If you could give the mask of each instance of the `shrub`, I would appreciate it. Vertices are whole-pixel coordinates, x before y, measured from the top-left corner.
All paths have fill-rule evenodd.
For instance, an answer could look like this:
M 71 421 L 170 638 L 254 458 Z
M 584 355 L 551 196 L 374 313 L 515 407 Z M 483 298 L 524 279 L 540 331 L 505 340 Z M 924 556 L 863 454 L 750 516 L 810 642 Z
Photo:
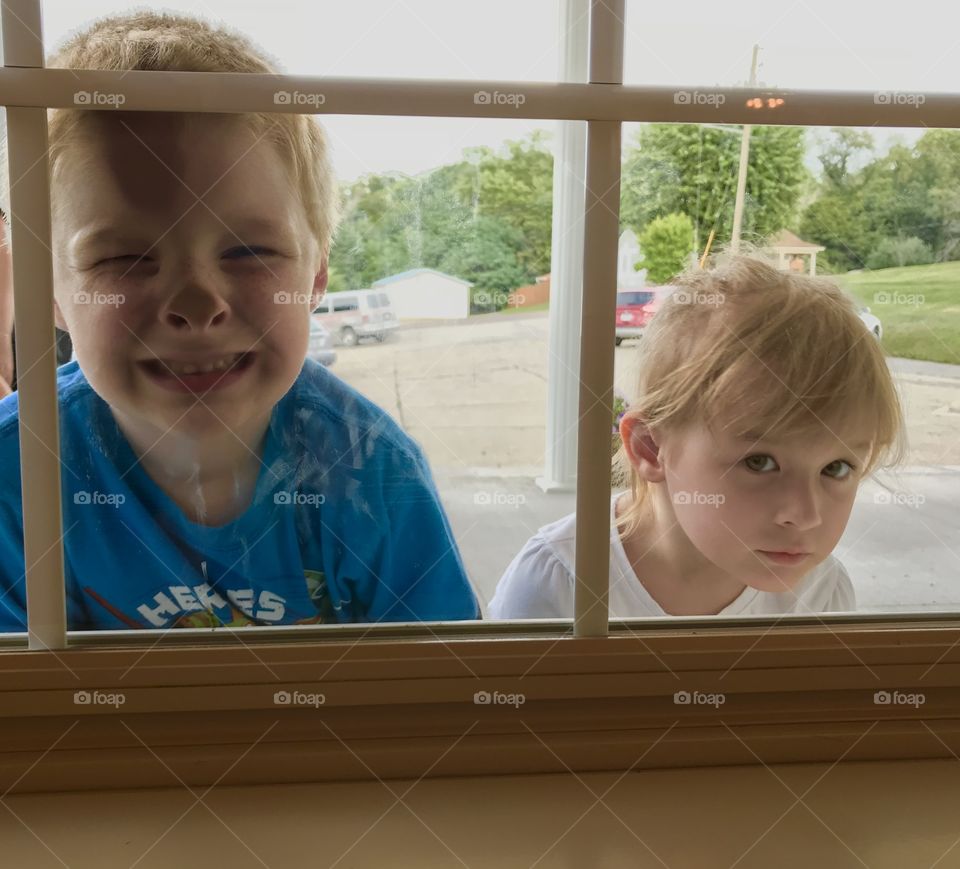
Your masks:
M 687 266 L 689 257 L 693 247 L 693 226 L 689 216 L 679 213 L 675 213 L 651 221 L 644 230 L 639 240 L 643 255 L 640 267 L 647 269 L 647 281 L 653 285 L 663 285 Z
M 934 258 L 930 247 L 922 240 L 916 237 L 899 238 L 889 237 L 880 241 L 876 248 L 868 257 L 866 265 L 870 269 L 876 269 L 932 263 Z

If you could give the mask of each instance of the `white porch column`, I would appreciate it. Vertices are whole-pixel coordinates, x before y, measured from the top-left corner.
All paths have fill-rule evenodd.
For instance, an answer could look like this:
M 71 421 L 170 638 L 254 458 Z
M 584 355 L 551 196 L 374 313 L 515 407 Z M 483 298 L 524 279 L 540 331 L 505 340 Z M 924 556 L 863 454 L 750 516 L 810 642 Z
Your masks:
M 583 222 L 586 164 L 586 121 L 558 121 L 554 165 L 550 301 L 549 312 L 548 371 L 544 473 L 536 482 L 546 492 L 569 492 L 575 490 L 577 461 L 578 384 L 583 250 Z M 590 0 L 560 0 L 561 49 L 559 81 L 587 82 Z

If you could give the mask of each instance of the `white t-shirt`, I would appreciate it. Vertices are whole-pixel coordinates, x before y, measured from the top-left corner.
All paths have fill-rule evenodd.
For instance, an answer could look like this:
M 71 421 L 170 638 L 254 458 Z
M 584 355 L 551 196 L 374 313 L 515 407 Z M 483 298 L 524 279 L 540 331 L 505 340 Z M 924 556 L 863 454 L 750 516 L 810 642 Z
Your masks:
M 494 619 L 574 618 L 574 579 L 575 514 L 571 514 L 539 529 L 512 561 L 501 578 L 488 608 L 488 617 Z M 856 609 L 855 593 L 851 580 L 839 560 L 830 555 L 802 578 L 792 591 L 779 593 L 760 591 L 747 586 L 740 595 L 717 614 L 722 616 L 790 613 L 805 614 L 835 611 L 852 611 Z M 648 593 L 637 577 L 627 557 L 616 528 L 615 503 L 622 493 L 615 493 L 611 500 L 611 534 L 609 606 L 611 618 L 630 618 L 668 615 Z

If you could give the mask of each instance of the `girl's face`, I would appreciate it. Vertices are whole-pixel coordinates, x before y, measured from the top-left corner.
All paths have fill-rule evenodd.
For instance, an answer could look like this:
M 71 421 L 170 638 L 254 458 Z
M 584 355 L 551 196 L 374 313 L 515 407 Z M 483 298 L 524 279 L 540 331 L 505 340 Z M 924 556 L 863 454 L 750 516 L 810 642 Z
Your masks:
M 710 562 L 745 584 L 762 591 L 783 592 L 795 586 L 800 578 L 829 556 L 838 543 L 847 524 L 869 448 L 869 441 L 824 427 L 820 435 L 768 441 L 757 431 L 743 438 L 713 432 L 698 424 L 662 441 L 660 475 L 664 485 L 659 498 L 691 544 Z M 777 557 L 771 553 L 801 553 L 793 557 Z
M 66 154 L 58 167 L 53 227 L 57 324 L 70 332 L 80 366 L 97 393 L 107 401 L 124 430 L 158 434 L 173 430 L 199 438 L 212 431 L 240 430 L 261 420 L 292 385 L 305 361 L 310 315 L 325 287 L 326 270 L 301 205 L 278 153 L 236 118 L 127 113 L 102 124 L 79 151 Z

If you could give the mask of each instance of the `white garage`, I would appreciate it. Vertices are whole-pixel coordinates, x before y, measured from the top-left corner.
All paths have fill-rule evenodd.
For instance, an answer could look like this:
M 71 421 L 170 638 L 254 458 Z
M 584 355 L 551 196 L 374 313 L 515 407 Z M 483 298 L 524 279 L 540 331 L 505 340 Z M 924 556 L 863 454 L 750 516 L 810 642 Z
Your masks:
M 375 282 L 372 286 L 387 293 L 398 319 L 460 319 L 469 317 L 471 282 L 431 269 L 418 268 L 391 275 Z

